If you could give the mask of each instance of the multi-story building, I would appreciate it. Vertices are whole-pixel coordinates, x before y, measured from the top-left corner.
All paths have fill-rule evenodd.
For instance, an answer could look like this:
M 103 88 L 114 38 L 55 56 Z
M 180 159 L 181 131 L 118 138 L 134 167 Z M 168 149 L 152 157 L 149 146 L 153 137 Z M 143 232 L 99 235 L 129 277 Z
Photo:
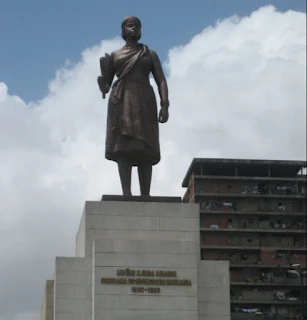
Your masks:
M 184 202 L 200 203 L 200 222 L 201 260 L 230 260 L 230 285 L 232 320 L 241 319 L 297 319 L 302 309 L 302 301 L 303 289 L 306 284 L 306 280 L 302 284 L 299 278 L 290 277 L 288 270 L 294 264 L 299 264 L 302 269 L 306 269 L 306 176 L 303 171 L 306 166 L 306 161 L 283 161 L 216 159 L 193 159 L 181 186 L 187 188 L 184 198 Z

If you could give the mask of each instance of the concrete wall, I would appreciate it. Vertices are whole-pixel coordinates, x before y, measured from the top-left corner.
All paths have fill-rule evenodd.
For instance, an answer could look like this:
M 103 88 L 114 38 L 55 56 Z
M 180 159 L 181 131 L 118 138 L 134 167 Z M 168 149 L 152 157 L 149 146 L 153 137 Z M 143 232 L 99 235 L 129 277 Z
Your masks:
M 75 253 L 76 257 L 85 257 L 85 242 L 86 244 L 85 237 L 85 232 L 86 228 L 85 224 L 86 220 L 85 213 L 85 208 L 82 213 L 81 219 L 80 221 L 79 228 L 76 235 L 76 240 Z
M 55 294 L 54 308 L 55 320 L 73 320 L 77 319 L 86 320 L 92 320 L 92 260 L 89 258 L 67 258 L 57 257 L 55 265 L 54 294 Z
M 198 253 L 199 249 L 195 242 L 191 241 L 168 241 L 146 240 L 96 240 L 94 248 L 94 281 L 95 279 L 94 292 L 95 296 L 93 310 L 94 310 L 95 320 L 142 320 L 146 319 L 165 320 L 198 320 L 198 294 L 197 285 Z M 149 270 L 153 271 L 160 270 L 169 271 L 176 270 L 179 279 L 191 279 L 192 286 L 160 285 L 158 286 L 138 285 L 144 287 L 158 288 L 162 291 L 158 294 L 142 293 L 134 293 L 130 290 L 137 285 L 113 284 L 100 284 L 101 277 L 111 278 L 116 276 L 117 269 L 127 269 L 134 270 Z
M 120 240 L 152 240 L 179 241 L 195 241 L 199 244 L 199 208 L 198 204 L 164 203 L 117 202 L 109 201 L 86 201 L 77 237 L 78 256 L 92 256 L 92 242 L 99 239 Z M 82 239 L 85 243 L 85 248 L 82 247 Z
M 291 257 L 291 264 L 297 264 L 306 265 L 307 258 L 306 254 L 302 253 L 297 253 L 299 254 L 293 254 Z
M 230 291 L 229 268 L 229 261 L 200 261 L 199 269 L 198 282 L 199 308 L 199 320 L 230 320 Z
M 76 258 L 57 258 L 56 262 L 55 283 L 55 320 L 71 320 L 80 319 L 84 320 L 133 319 L 153 318 L 157 320 L 161 319 L 198 320 L 197 278 L 197 266 L 200 254 L 199 241 L 199 208 L 197 204 L 165 203 L 154 203 L 94 201 L 86 202 L 76 239 Z M 192 279 L 192 287 L 169 287 L 161 288 L 162 294 L 152 296 L 131 294 L 131 287 L 102 286 L 99 281 L 104 276 L 110 275 L 118 269 L 129 267 L 149 269 L 151 268 L 167 270 L 176 269 L 179 277 Z
M 54 297 L 54 281 L 52 280 L 47 280 L 45 286 L 42 304 L 41 315 L 41 320 L 53 320 Z

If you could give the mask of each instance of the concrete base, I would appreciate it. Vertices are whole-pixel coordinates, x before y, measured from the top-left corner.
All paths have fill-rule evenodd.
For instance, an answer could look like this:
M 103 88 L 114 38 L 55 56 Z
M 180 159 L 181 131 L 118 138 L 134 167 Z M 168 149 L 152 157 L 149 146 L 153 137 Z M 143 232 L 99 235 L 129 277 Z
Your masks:
M 230 290 L 229 267 L 229 261 L 200 261 L 199 269 L 198 286 L 199 320 L 230 320 Z
M 196 320 L 230 320 L 229 277 L 228 262 L 201 262 L 199 243 L 199 205 L 170 202 L 109 201 L 95 202 L 86 202 L 76 239 L 76 258 L 56 258 L 52 306 L 53 320 Z M 45 312 L 42 316 L 43 320 L 48 319 Z
M 46 320 L 53 320 L 54 318 L 53 312 L 54 310 L 54 281 L 52 280 L 47 280 L 46 282 L 43 299 L 42 304 L 41 315 L 41 319 Z

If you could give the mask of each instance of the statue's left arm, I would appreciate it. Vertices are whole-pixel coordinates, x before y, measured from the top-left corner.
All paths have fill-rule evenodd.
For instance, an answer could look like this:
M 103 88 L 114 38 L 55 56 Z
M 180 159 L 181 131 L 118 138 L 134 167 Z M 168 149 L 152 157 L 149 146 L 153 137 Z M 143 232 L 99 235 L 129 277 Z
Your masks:
M 162 67 L 160 60 L 156 52 L 152 50 L 150 50 L 151 57 L 152 63 L 152 73 L 157 84 L 161 101 L 161 107 L 164 108 L 168 108 L 169 106 L 168 93 L 168 88 L 165 76 Z

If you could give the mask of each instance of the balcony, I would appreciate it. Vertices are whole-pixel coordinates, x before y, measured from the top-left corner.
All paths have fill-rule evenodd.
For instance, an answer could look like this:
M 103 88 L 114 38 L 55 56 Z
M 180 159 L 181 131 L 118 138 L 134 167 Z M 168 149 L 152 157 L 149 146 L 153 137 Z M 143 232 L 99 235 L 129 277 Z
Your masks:
M 282 181 L 274 180 L 276 181 L 251 180 L 235 181 L 237 180 L 232 181 L 226 180 L 228 179 L 217 181 L 216 179 L 212 180 L 209 176 L 208 180 L 196 180 L 194 185 L 196 194 L 194 195 L 207 194 L 218 194 L 231 195 L 229 196 L 235 195 L 236 196 L 241 195 L 245 197 L 256 197 L 258 196 L 263 197 L 270 196 L 283 197 L 283 198 L 287 197 L 306 196 L 306 180 L 296 181 Z
M 276 300 L 277 299 L 268 300 L 264 298 L 263 300 L 259 299 L 260 300 L 252 300 L 247 299 L 245 300 L 237 298 L 239 297 L 234 297 L 232 298 L 231 299 L 231 304 L 241 305 L 245 305 L 249 307 L 250 308 L 251 306 L 266 305 L 300 305 L 301 303 L 302 302 L 298 299 L 294 300 L 290 299 L 286 299 L 282 301 Z
M 292 287 L 300 287 L 300 281 L 297 279 L 285 279 L 282 283 L 280 282 L 266 282 L 268 283 L 263 282 L 259 282 L 257 281 L 253 282 L 249 282 L 245 281 L 237 282 L 232 281 L 230 284 L 232 286 L 236 286 L 243 287 L 241 286 L 248 287 L 246 286 L 257 287 L 266 287 L 274 289 Z M 304 286 L 306 286 L 306 283 L 304 283 Z
M 229 216 L 233 215 L 256 216 L 254 217 L 261 216 L 279 216 L 277 217 L 284 216 L 289 216 L 306 217 L 306 213 L 305 212 L 289 211 L 260 211 L 254 210 L 256 211 L 247 211 L 237 210 L 239 211 L 231 210 L 214 210 L 216 209 L 211 210 L 201 209 L 200 212 L 201 214 L 212 215 L 229 215 Z
M 271 177 L 267 176 L 263 177 L 239 176 L 231 175 L 233 176 L 212 175 L 194 175 L 194 179 L 197 180 L 221 180 L 238 181 L 259 182 L 257 181 L 272 182 L 302 182 L 306 182 L 306 176 L 304 175 L 298 175 L 295 177 Z
M 306 230 L 288 229 L 265 229 L 255 228 L 251 229 L 247 228 L 205 228 L 201 227 L 199 231 L 214 232 L 218 232 L 237 233 L 261 233 L 280 234 L 302 234 L 302 235 L 306 234 Z
M 287 265 L 275 264 L 270 265 L 262 264 L 249 263 L 245 261 L 241 261 L 240 264 L 237 260 L 235 263 L 231 263 L 230 261 L 230 269 L 240 269 L 244 268 L 259 269 L 257 268 L 264 269 L 284 269 L 286 270 L 290 268 L 292 264 L 289 262 Z M 306 265 L 301 265 L 302 269 L 306 269 Z
M 269 312 L 248 313 L 246 312 L 232 312 L 231 315 L 231 320 L 293 320 L 291 319 L 295 320 L 300 319 L 297 315 L 293 315 L 293 317 L 288 315 L 279 315 L 273 314 Z M 246 309 L 244 310 L 248 310 L 250 309 Z
M 264 203 L 261 198 L 260 201 L 256 201 L 253 206 L 247 206 L 241 202 L 238 203 L 231 198 L 231 200 L 228 196 L 228 200 L 221 200 L 219 201 L 215 200 L 199 201 L 200 206 L 200 210 L 204 212 L 216 212 L 227 213 L 227 212 L 236 214 L 237 212 L 258 214 L 269 213 L 271 214 L 276 213 L 282 215 L 288 213 L 286 212 L 292 213 L 296 212 L 305 213 L 306 210 L 303 210 L 303 204 L 298 202 L 295 205 L 291 204 L 291 210 L 289 210 L 289 200 L 287 205 L 280 201 L 275 201 L 275 204 Z
M 231 270 L 239 269 L 243 272 L 250 270 L 258 270 L 258 272 L 270 272 L 285 271 L 289 269 L 292 265 L 297 263 L 301 265 L 302 270 L 306 270 L 307 267 L 306 262 L 306 253 L 304 252 L 298 255 L 294 252 L 285 255 L 281 254 L 274 250 L 274 254 L 277 256 L 271 261 L 266 263 L 262 263 L 261 259 L 261 255 L 259 251 L 253 251 L 245 250 L 248 252 L 242 251 L 223 250 L 217 251 L 211 250 L 201 250 L 201 259 L 204 260 L 229 261 L 229 266 Z
M 214 192 L 196 191 L 194 195 L 196 196 L 194 197 L 203 197 L 201 198 L 208 197 L 219 197 L 230 198 L 228 197 L 235 198 L 261 198 L 259 199 L 268 198 L 275 198 L 288 199 L 286 198 L 293 199 L 291 198 L 298 199 L 304 199 L 306 198 L 306 194 L 298 193 L 288 194 L 272 193 L 268 194 L 250 193 L 245 193 L 244 191 L 240 192 Z
M 307 248 L 305 247 L 282 247 L 278 246 L 278 247 L 261 246 L 255 245 L 257 246 L 246 246 L 238 245 L 240 246 L 224 245 L 201 245 L 201 249 L 208 249 L 212 250 L 219 249 L 224 250 L 228 250 L 253 251 L 258 251 L 263 249 L 270 250 L 288 251 L 299 252 L 306 252 Z

